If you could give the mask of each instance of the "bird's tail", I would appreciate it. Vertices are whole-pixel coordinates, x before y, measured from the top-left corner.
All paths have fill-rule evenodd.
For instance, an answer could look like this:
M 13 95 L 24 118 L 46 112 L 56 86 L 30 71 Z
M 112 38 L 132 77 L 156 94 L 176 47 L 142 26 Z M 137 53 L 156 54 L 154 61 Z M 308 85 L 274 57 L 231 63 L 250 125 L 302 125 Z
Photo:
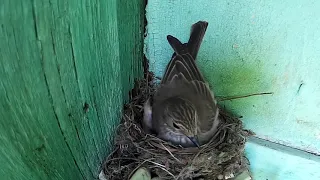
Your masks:
M 191 30 L 190 37 L 187 46 L 191 55 L 194 59 L 196 59 L 199 49 L 206 31 L 208 24 L 208 22 L 204 21 L 198 21 L 198 22 L 192 25 Z
M 170 35 L 167 36 L 167 39 L 172 48 L 173 48 L 175 52 L 173 55 L 173 57 L 177 54 L 181 55 L 189 53 L 193 58 L 195 60 L 196 58 L 201 44 L 207 28 L 208 24 L 206 21 L 198 21 L 198 22 L 192 25 L 189 39 L 188 43 L 182 43 L 176 38 Z

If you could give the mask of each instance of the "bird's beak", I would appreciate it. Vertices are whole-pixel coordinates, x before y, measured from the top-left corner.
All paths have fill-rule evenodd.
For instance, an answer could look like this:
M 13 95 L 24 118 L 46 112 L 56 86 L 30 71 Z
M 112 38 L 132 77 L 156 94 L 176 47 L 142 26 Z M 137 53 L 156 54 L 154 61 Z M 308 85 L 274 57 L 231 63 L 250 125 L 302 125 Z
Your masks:
M 200 147 L 200 145 L 198 141 L 197 137 L 188 137 L 194 144 L 195 145 L 198 147 Z

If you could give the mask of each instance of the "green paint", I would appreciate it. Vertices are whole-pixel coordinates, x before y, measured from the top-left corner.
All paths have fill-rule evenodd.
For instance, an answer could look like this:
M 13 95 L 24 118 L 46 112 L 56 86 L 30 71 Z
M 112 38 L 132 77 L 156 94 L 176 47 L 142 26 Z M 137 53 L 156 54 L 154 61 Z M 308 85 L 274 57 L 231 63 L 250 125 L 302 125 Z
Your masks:
M 98 176 L 100 166 L 106 156 L 110 153 L 114 132 L 120 118 L 123 103 L 127 98 L 127 92 L 131 89 L 134 79 L 142 76 L 142 61 L 143 15 L 143 2 L 130 1 L 109 1 L 93 0 L 85 1 L 37 0 L 33 1 L 16 0 L 12 1 L 1 1 L 0 6 L 0 106 L 2 107 L 0 125 L 0 175 L 2 179 L 93 179 Z
M 243 59 L 224 60 L 223 58 L 214 61 L 206 60 L 202 59 L 201 55 L 199 55 L 198 62 L 200 69 L 204 73 L 205 77 L 209 82 L 210 87 L 214 90 L 215 94 L 218 98 L 224 98 L 236 96 L 242 96 L 259 92 L 265 92 L 269 88 L 265 86 L 265 81 L 267 80 L 262 73 L 263 69 L 261 63 L 261 62 L 250 64 L 246 64 Z M 260 97 L 251 97 L 244 100 L 240 99 L 223 101 L 219 102 L 220 106 L 237 115 L 241 116 L 243 111 L 250 107 L 250 108 L 258 102 Z M 236 62 L 231 64 L 221 63 L 222 62 Z
M 214 1 L 203 0 L 197 1 L 167 1 L 150 0 L 147 8 L 148 34 L 145 40 L 145 53 L 150 62 L 150 68 L 157 76 L 161 76 L 173 52 L 166 39 L 166 34 L 171 34 L 186 42 L 190 31 L 190 25 L 199 20 L 205 20 L 210 22 L 198 56 L 198 63 L 217 96 L 233 96 L 264 92 L 273 92 L 273 95 L 258 96 L 223 102 L 227 109 L 244 116 L 245 126 L 255 131 L 259 137 L 315 153 L 319 153 L 320 145 L 320 123 L 319 119 L 320 115 L 320 93 L 319 79 L 315 78 L 319 76 L 320 65 L 318 61 L 320 54 L 316 47 L 320 40 L 320 20 L 313 15 L 319 14 L 320 3 L 316 1 L 301 2 L 288 0 L 279 2 L 269 1 L 259 1 L 247 0 L 239 2 L 234 0 Z
M 256 96 L 221 102 L 219 103 L 228 110 L 243 117 L 243 121 L 246 127 L 253 130 L 259 138 L 317 154 L 320 154 L 320 78 L 320 53 L 318 46 L 320 42 L 320 21 L 319 17 L 320 1 L 312 0 L 308 1 L 288 0 L 281 1 L 229 0 L 216 1 L 202 0 L 195 1 L 189 0 L 149 0 L 146 15 L 148 22 L 144 49 L 146 57 L 150 60 L 150 69 L 155 72 L 155 75 L 161 77 L 166 66 L 172 55 L 173 51 L 165 38 L 169 34 L 178 37 L 181 41 L 186 42 L 189 36 L 191 25 L 201 19 L 210 22 L 198 56 L 198 64 L 216 95 L 221 96 L 238 96 L 264 92 L 273 92 L 273 95 Z M 317 176 L 310 173 L 307 179 L 316 179 Z M 282 170 L 274 177 L 282 177 L 281 173 L 287 171 Z M 258 157 L 252 156 L 252 161 L 258 162 Z M 279 165 L 277 170 L 286 168 Z M 297 165 L 289 168 L 302 168 Z M 253 171 L 257 170 L 253 165 Z M 294 171 L 290 177 L 294 177 Z M 279 152 L 280 157 L 283 152 Z M 297 179 L 301 176 L 297 174 Z
M 263 180 L 269 179 L 270 180 L 290 180 L 313 179 L 320 179 L 320 174 L 319 170 L 320 166 L 320 157 L 315 155 L 291 148 L 277 144 L 268 142 L 260 139 L 254 138 L 250 138 L 250 139 L 246 146 L 246 156 L 250 159 L 250 163 L 252 168 L 252 174 L 254 179 Z
M 224 96 L 243 95 L 256 92 L 261 90 L 263 75 L 261 74 L 262 68 L 255 65 L 257 64 L 247 64 L 243 63 L 242 65 L 234 63 L 231 67 L 230 64 L 218 63 L 218 61 L 226 61 L 233 62 L 237 60 L 226 60 L 220 59 L 211 61 L 202 59 L 199 54 L 199 61 L 197 62 L 206 79 L 209 80 L 209 84 L 212 89 L 214 89 L 216 96 Z M 223 84 L 223 86 L 220 85 Z
M 120 45 L 119 48 L 120 52 L 127 52 L 125 53 L 120 53 L 120 65 L 122 77 L 122 84 L 128 88 L 133 86 L 135 76 L 136 77 L 142 77 L 143 69 L 142 60 L 141 56 L 143 55 L 143 38 L 142 33 L 143 35 L 145 26 L 143 21 L 145 17 L 144 8 L 145 6 L 144 1 L 137 1 L 117 0 L 118 7 L 117 9 L 118 13 L 118 17 L 119 41 Z M 128 92 L 123 90 L 124 99 L 128 99 Z M 133 18 L 140 20 L 138 21 L 133 21 Z

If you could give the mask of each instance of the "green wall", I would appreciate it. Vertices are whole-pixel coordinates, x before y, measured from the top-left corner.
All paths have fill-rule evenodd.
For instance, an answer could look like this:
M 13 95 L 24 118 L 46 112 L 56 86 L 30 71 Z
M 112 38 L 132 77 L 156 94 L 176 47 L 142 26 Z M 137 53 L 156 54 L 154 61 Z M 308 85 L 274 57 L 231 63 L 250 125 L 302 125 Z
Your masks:
M 172 49 L 167 42 L 166 35 L 170 33 L 185 42 L 189 35 L 191 25 L 199 20 L 205 20 L 210 22 L 199 53 L 197 62 L 216 95 L 221 96 L 237 96 L 263 92 L 273 92 L 273 95 L 257 96 L 219 103 L 236 114 L 242 116 L 246 127 L 255 131 L 258 137 L 278 143 L 283 144 L 315 153 L 320 155 L 320 65 L 319 61 L 320 57 L 320 1 L 312 0 L 308 1 L 288 0 L 283 1 L 269 0 L 224 0 L 220 1 L 202 0 L 195 1 L 189 0 L 149 0 L 147 10 L 147 34 L 145 50 L 146 55 L 150 62 L 150 69 L 155 72 L 157 76 L 161 76 L 172 54 Z
M 196 0 L 149 0 L 147 7 L 147 36 L 145 40 L 145 55 L 150 61 L 150 70 L 161 77 L 165 68 L 171 57 L 173 51 L 166 39 L 167 34 L 173 35 L 185 42 L 188 40 L 191 25 L 200 20 L 207 20 L 209 24 L 203 43 L 199 52 L 197 63 L 217 96 L 238 96 L 263 92 L 273 92 L 273 95 L 257 96 L 220 102 L 220 106 L 242 117 L 246 128 L 253 130 L 257 134 L 255 138 L 267 142 L 272 142 L 269 147 L 260 147 L 267 143 L 258 144 L 252 141 L 248 145 L 247 152 L 252 163 L 251 167 L 254 175 L 254 179 L 282 179 L 319 179 L 320 175 L 319 169 L 320 161 L 314 155 L 320 155 L 320 49 L 320 0 L 301 1 L 297 0 Z M 290 146 L 294 153 L 285 152 L 281 148 L 274 151 L 272 145 Z M 306 157 L 300 157 L 299 150 L 311 153 Z M 300 165 L 297 159 L 305 158 L 305 162 Z M 290 163 L 296 163 L 289 166 Z
M 106 1 L 100 0 L 5 0 L 0 2 L 0 118 L 0 179 L 42 179 L 92 179 L 97 178 L 101 164 L 110 151 L 114 130 L 119 122 L 123 103 L 128 97 L 128 92 L 132 86 L 134 79 L 142 77 L 142 63 L 143 55 L 142 51 L 144 23 L 144 1 L 110 0 Z

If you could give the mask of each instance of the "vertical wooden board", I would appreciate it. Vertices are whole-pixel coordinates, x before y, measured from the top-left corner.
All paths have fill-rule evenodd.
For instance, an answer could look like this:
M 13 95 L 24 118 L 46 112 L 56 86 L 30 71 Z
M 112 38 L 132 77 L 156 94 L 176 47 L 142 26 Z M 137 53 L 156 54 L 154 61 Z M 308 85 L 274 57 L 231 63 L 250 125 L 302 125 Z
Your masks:
M 129 89 L 133 84 L 135 79 L 142 76 L 143 60 L 143 44 L 144 22 L 144 17 L 145 0 L 135 0 L 131 1 L 123 0 L 118 0 L 117 5 L 119 36 L 119 43 L 120 59 L 122 79 L 122 83 L 125 89 Z M 128 92 L 123 90 L 123 95 L 124 99 L 128 99 Z
M 2 151 L 3 155 L 0 156 L 3 161 L 10 160 L 10 166 L 5 163 L 1 163 L 1 177 L 5 179 L 59 179 L 63 178 L 68 179 L 82 179 L 82 176 L 77 166 L 67 141 L 63 135 L 59 120 L 59 109 L 63 109 L 63 106 L 55 106 L 53 99 L 53 92 L 49 85 L 56 77 L 50 76 L 46 68 L 49 62 L 51 62 L 49 41 L 37 31 L 43 26 L 47 27 L 45 20 L 41 23 L 36 21 L 35 16 L 35 12 L 36 6 L 29 1 L 2 1 L 1 6 L 1 60 L 0 76 L 1 86 L 1 104 L 2 108 L 1 113 L 2 120 L 1 121 Z
M 47 22 L 51 22 L 50 28 L 44 27 L 41 31 L 43 34 L 51 44 L 52 51 L 48 57 L 54 57 L 47 62 L 46 71 L 49 77 L 56 77 L 49 84 L 52 89 L 52 93 L 56 108 L 57 107 L 61 107 L 57 114 L 59 117 L 59 122 L 67 142 L 70 144 L 70 149 L 79 167 L 85 178 L 95 177 L 95 168 L 99 161 L 95 143 L 96 142 L 92 140 L 94 132 L 91 131 L 89 121 L 93 119 L 87 113 L 83 111 L 84 104 L 87 103 L 84 94 L 88 93 L 81 87 L 85 87 L 83 80 L 79 78 L 83 72 L 78 67 L 82 59 L 76 54 L 80 47 L 81 39 L 75 42 L 72 30 L 73 30 L 73 23 L 77 23 L 78 19 L 74 18 L 77 16 L 83 17 L 83 14 L 75 14 L 75 12 L 79 12 L 83 6 L 83 2 L 80 2 L 75 6 L 72 1 L 65 2 L 61 1 L 49 1 L 49 8 L 39 8 L 36 17 L 39 19 L 50 16 L 44 13 L 51 12 L 51 19 L 44 21 Z M 88 46 L 85 52 L 92 53 Z M 93 57 L 92 63 L 94 64 L 96 57 Z M 83 29 L 85 32 L 89 27 Z
M 115 128 L 119 121 L 122 107 L 123 99 L 132 86 L 131 80 L 142 75 L 141 60 L 143 23 L 141 18 L 143 13 L 143 1 L 137 2 L 89 0 L 85 1 L 39 0 L 29 1 L 13 0 L 0 2 L 1 33 L 0 38 L 0 104 L 2 108 L 0 115 L 4 118 L 0 122 L 0 154 L 0 176 L 6 179 L 92 179 L 97 178 L 100 166 L 104 159 L 110 151 Z M 119 23 L 117 19 L 126 20 L 126 25 Z M 122 34 L 121 39 L 118 35 L 118 31 Z M 126 30 L 122 28 L 131 28 Z

